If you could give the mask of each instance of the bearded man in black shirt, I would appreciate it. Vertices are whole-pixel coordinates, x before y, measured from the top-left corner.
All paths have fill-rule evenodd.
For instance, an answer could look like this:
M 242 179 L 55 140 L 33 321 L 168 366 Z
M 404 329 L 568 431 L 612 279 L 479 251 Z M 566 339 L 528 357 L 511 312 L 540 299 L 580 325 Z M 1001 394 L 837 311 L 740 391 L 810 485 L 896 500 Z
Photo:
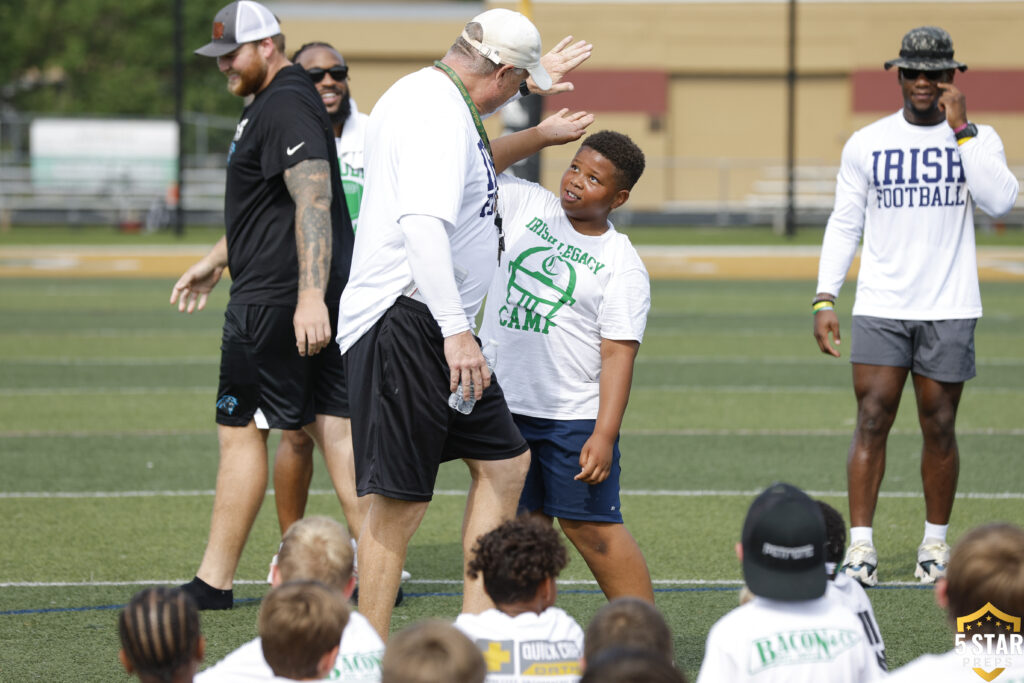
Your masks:
M 335 341 L 338 303 L 350 267 L 353 234 L 338 170 L 333 130 L 322 102 L 306 72 L 284 57 L 284 40 L 278 21 L 266 7 L 250 0 L 239 0 L 223 8 L 213 20 L 212 41 L 195 52 L 216 59 L 230 93 L 247 99 L 228 156 L 225 208 L 226 233 L 209 254 L 187 270 L 173 287 L 170 302 L 186 313 L 201 309 L 227 266 L 233 278 L 223 331 L 219 389 L 216 404 L 220 457 L 210 534 L 203 559 L 195 578 L 184 586 L 202 609 L 227 609 L 233 605 L 232 583 L 241 552 L 263 498 L 268 476 L 266 440 L 269 429 L 306 429 L 321 445 L 348 429 L 348 401 L 341 357 Z

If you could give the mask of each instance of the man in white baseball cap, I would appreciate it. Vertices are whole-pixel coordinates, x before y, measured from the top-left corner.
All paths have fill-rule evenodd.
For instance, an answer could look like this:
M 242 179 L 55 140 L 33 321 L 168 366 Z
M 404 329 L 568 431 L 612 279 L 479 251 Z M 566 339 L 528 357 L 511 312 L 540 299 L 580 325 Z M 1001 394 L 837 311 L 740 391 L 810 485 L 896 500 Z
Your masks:
M 441 60 L 398 81 L 379 99 L 370 116 L 365 137 L 365 185 L 350 278 L 340 304 L 338 342 L 346 358 L 350 395 L 362 397 L 351 403 L 357 491 L 371 501 L 359 538 L 360 610 L 386 639 L 407 547 L 431 499 L 440 463 L 463 458 L 473 477 L 463 525 L 464 555 L 468 562 L 475 539 L 514 515 L 529 461 L 528 447 L 513 422 L 500 387 L 493 380 L 472 327 L 502 250 L 497 171 L 508 166 L 509 150 L 496 140 L 493 151 L 480 119 L 522 92 L 547 93 L 572 89 L 559 78 L 590 55 L 590 45 L 565 39 L 542 59 L 540 34 L 526 16 L 499 8 L 473 18 Z M 462 612 L 478 613 L 492 606 L 479 579 L 466 582 Z M 462 398 L 476 397 L 475 408 L 468 414 L 449 408 L 449 397 L 459 384 Z M 525 157 L 552 142 L 548 139 L 518 153 L 512 160 Z
M 465 29 L 460 36 L 481 54 L 496 65 L 505 64 L 526 70 L 541 90 L 548 90 L 552 84 L 552 79 L 541 63 L 541 38 L 537 29 L 523 14 L 506 9 L 499 8 L 486 11 L 476 16 L 471 23 L 479 24 L 482 34 L 479 38 L 473 38 Z

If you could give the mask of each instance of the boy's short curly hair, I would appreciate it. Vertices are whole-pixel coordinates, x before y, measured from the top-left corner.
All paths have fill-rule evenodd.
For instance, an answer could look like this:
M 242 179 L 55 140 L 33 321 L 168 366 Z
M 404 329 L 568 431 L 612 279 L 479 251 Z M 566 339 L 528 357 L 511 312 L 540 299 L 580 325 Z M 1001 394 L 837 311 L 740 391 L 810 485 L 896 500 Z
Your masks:
M 841 514 L 833 507 L 824 501 L 816 500 L 822 512 L 825 521 L 826 533 L 825 558 L 826 562 L 838 564 L 842 561 L 847 537 L 845 521 Z
M 611 161 L 618 171 L 619 189 L 631 190 L 642 174 L 645 168 L 645 156 L 638 146 L 625 134 L 612 131 L 604 130 L 590 135 L 584 139 L 581 147 L 589 147 Z
M 527 601 L 533 598 L 542 582 L 549 578 L 556 578 L 569 561 L 558 531 L 551 526 L 524 517 L 505 522 L 493 530 L 479 537 L 473 549 L 473 557 L 468 566 L 467 574 L 473 580 L 482 574 L 485 591 L 496 604 L 513 604 Z

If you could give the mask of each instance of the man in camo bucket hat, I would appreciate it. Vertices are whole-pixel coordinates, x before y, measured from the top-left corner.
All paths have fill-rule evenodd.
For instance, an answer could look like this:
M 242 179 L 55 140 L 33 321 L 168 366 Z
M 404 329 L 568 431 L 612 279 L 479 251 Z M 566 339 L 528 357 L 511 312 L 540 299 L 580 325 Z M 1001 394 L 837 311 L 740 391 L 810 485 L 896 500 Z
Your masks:
M 943 28 L 924 26 L 910 30 L 903 38 L 899 57 L 886 61 L 884 65 L 887 70 L 894 66 L 901 68 L 924 70 L 938 70 L 957 69 L 967 71 L 967 65 L 953 59 L 954 54 L 951 37 Z
M 840 333 L 836 299 L 859 244 L 863 241 L 856 297 L 852 310 L 850 359 L 857 405 L 856 426 L 847 459 L 851 541 L 839 571 L 870 587 L 878 582 L 878 556 L 873 543 L 873 520 L 885 467 L 887 439 L 909 374 L 912 379 L 922 434 L 921 471 L 924 496 L 924 528 L 913 574 L 924 584 L 944 577 L 951 552 L 946 538 L 957 487 L 959 457 L 954 424 L 965 381 L 975 376 L 974 331 L 982 312 L 974 234 L 975 207 L 996 218 L 1014 207 L 1019 183 L 1007 166 L 1003 145 L 993 127 L 968 121 L 966 96 L 954 83 L 954 76 L 968 67 L 954 58 L 952 39 L 944 29 L 928 26 L 911 29 L 903 38 L 899 56 L 884 63 L 886 70 L 897 66 L 903 108 L 855 132 L 843 148 L 833 211 L 828 221 L 820 257 L 817 290 L 812 302 L 815 338 L 821 352 L 839 358 Z

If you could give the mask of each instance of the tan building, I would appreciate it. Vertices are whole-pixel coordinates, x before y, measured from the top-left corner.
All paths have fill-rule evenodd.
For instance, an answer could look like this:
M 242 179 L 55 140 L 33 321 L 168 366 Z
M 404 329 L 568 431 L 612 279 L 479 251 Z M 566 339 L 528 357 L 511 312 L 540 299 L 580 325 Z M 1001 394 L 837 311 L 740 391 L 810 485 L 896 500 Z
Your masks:
M 738 209 L 778 205 L 784 192 L 787 118 L 787 80 L 789 3 L 785 0 L 620 2 L 597 0 L 534 0 L 530 9 L 547 48 L 569 33 L 595 43 L 594 56 L 573 76 L 576 92 L 546 99 L 545 110 L 586 109 L 598 114 L 594 129 L 611 128 L 630 134 L 648 155 L 648 170 L 630 201 L 634 209 Z M 903 106 L 894 71 L 883 71 L 882 62 L 897 55 L 903 33 L 917 25 L 939 25 L 951 32 L 957 57 L 971 67 L 955 81 L 966 94 L 971 119 L 994 125 L 1004 140 L 1010 165 L 1024 167 L 1024 52 L 1016 41 L 1024 21 L 1024 2 L 800 0 L 796 5 L 796 157 L 799 170 L 798 203 L 802 208 L 830 206 L 835 170 L 844 142 L 854 130 Z M 325 40 L 337 46 L 351 65 L 353 97 L 366 112 L 394 80 L 440 56 L 470 18 L 484 9 L 497 6 L 522 9 L 516 2 L 387 3 L 297 2 L 278 0 L 267 4 L 280 16 L 291 50 L 310 40 Z M 542 182 L 552 186 L 573 149 L 545 151 Z M 493 118 L 487 125 L 495 133 L 502 125 Z

